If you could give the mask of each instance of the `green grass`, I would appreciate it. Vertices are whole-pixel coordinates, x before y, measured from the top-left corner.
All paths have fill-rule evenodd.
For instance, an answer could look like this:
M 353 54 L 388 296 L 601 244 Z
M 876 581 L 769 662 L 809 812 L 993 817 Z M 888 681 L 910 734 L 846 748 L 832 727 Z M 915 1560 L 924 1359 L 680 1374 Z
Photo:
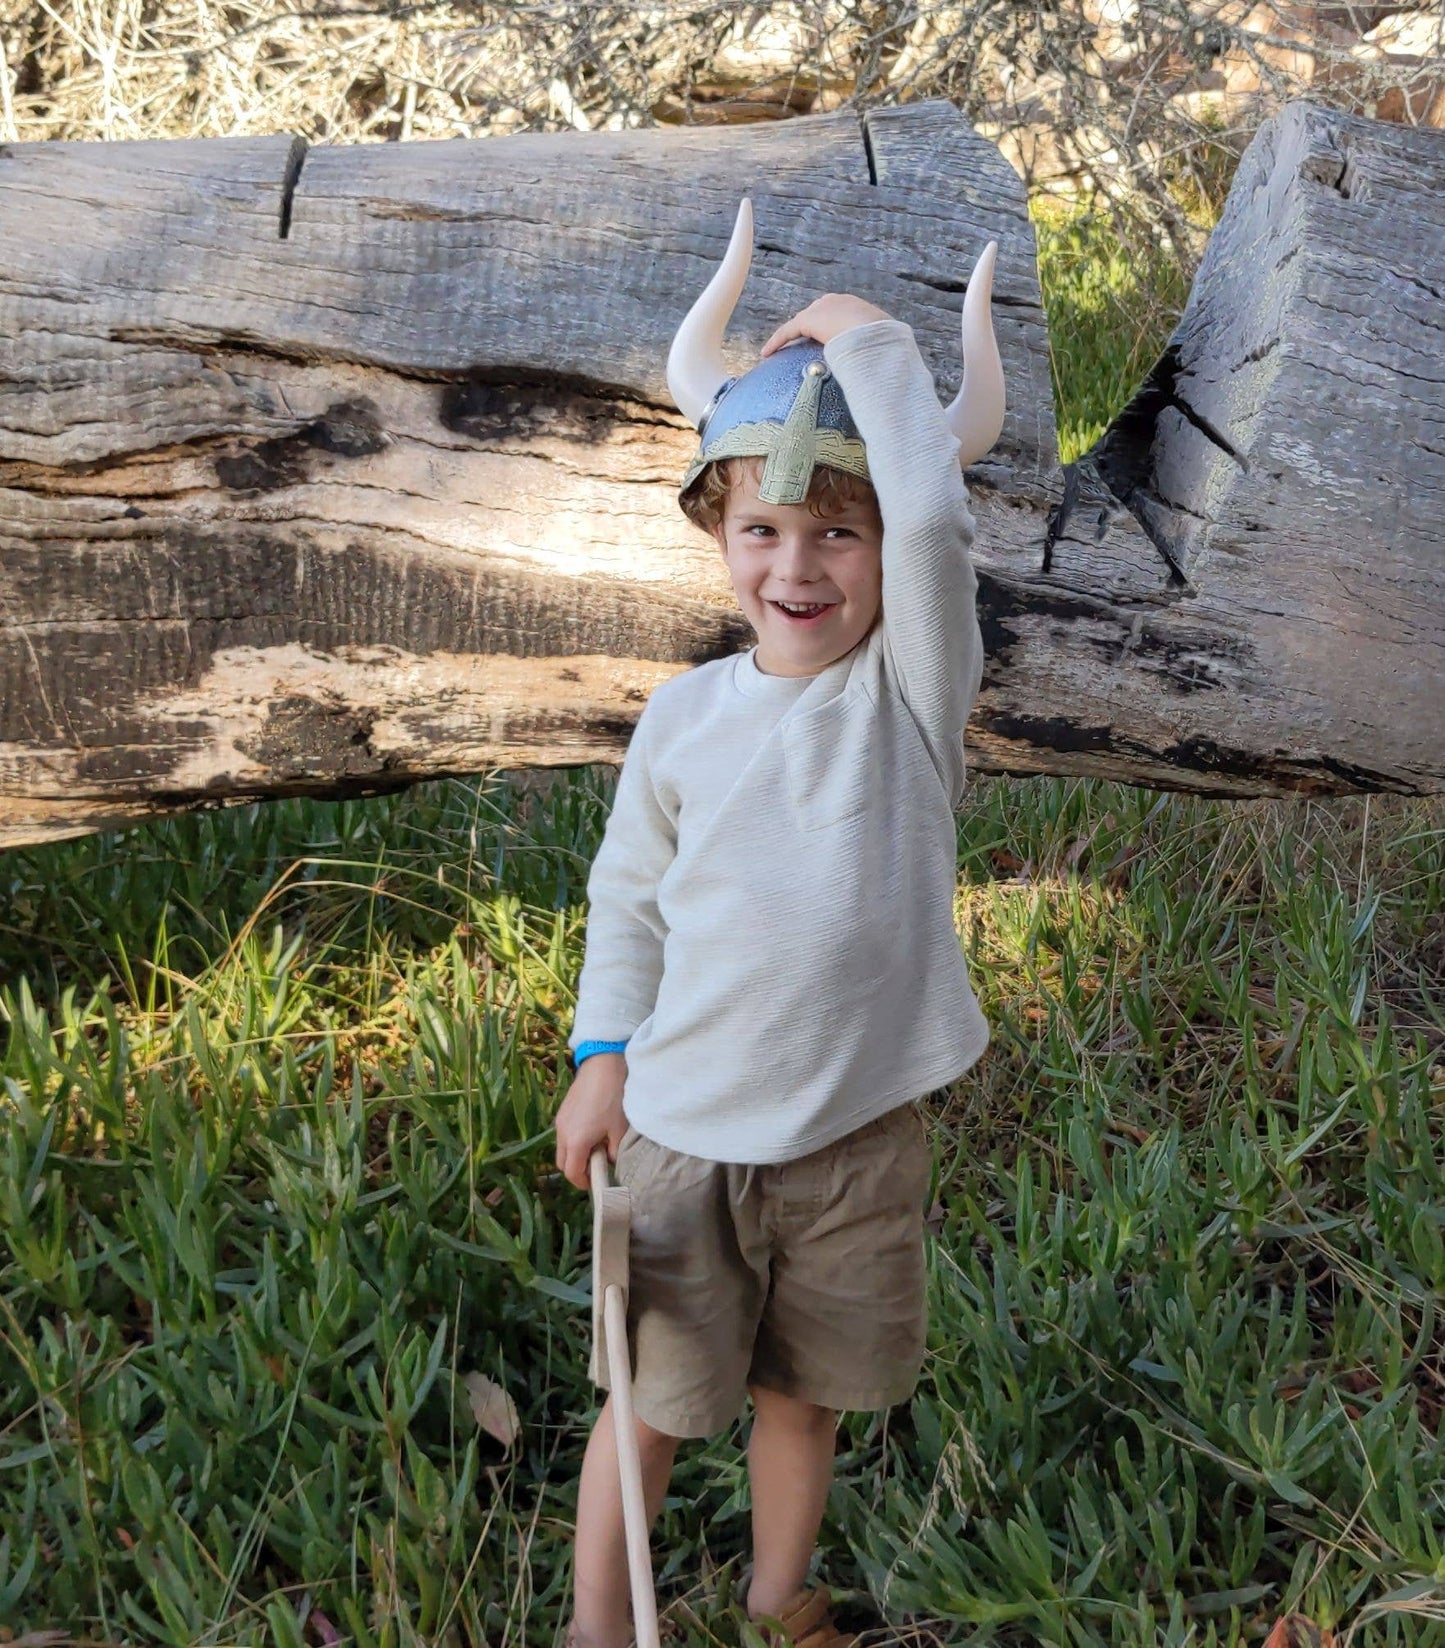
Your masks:
M 1126 237 L 1106 213 L 1041 197 L 1032 203 L 1041 284 L 1045 296 L 1061 461 L 1068 462 L 1090 449 L 1144 377 L 1168 341 L 1189 295 L 1190 276 L 1166 250 L 1151 245 L 1137 229 Z
M 283 802 L 7 855 L 0 925 L 6 977 L 0 1327 L 0 1621 L 112 1642 L 299 1644 L 317 1610 L 354 1643 L 547 1643 L 564 1607 L 576 1476 L 587 1423 L 584 1205 L 551 1171 L 548 1131 L 580 947 L 584 871 L 606 813 L 607 779 L 581 771 L 538 789 L 444 783 L 371 804 Z M 932 1353 L 912 1407 L 846 1421 L 825 1544 L 829 1576 L 925 1642 L 985 1636 L 1060 1644 L 1253 1641 L 1281 1610 L 1359 1627 L 1357 1642 L 1433 1641 L 1445 1543 L 1440 1302 L 1445 1276 L 1440 912 L 1445 902 L 1445 816 L 1428 804 L 1224 805 L 1092 783 L 979 782 L 960 821 L 960 910 L 994 1044 L 979 1072 L 936 1101 L 940 1216 L 931 1258 Z M 686 1450 L 655 1546 L 684 1643 L 738 1640 L 714 1574 L 746 1545 L 741 1433 Z M 473 1371 L 495 1378 L 518 1403 L 522 1435 L 510 1451 L 476 1427 L 462 1382 Z

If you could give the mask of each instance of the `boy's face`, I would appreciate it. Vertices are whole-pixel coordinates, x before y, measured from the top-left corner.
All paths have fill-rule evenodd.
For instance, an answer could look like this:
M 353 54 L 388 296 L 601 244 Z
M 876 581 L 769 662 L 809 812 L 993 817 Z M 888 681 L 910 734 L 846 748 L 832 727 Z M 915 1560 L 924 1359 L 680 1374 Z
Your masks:
M 772 505 L 757 500 L 757 478 L 739 466 L 714 535 L 722 549 L 741 608 L 758 635 L 756 666 L 765 673 L 783 676 L 815 675 L 854 648 L 870 631 L 880 613 L 882 589 L 882 524 L 876 500 L 871 494 L 819 517 L 806 504 Z

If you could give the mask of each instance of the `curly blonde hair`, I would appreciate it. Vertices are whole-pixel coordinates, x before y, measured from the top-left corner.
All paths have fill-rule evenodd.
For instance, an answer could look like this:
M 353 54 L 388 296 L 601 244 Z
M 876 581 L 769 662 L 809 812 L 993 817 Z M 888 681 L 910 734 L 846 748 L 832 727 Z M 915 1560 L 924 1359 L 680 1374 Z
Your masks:
M 728 495 L 743 475 L 760 484 L 765 462 L 761 457 L 721 459 L 708 464 L 680 500 L 682 511 L 694 524 L 711 533 L 722 520 Z M 814 470 L 805 502 L 812 514 L 821 517 L 836 513 L 854 502 L 876 501 L 876 494 L 868 481 L 825 465 L 819 465 Z

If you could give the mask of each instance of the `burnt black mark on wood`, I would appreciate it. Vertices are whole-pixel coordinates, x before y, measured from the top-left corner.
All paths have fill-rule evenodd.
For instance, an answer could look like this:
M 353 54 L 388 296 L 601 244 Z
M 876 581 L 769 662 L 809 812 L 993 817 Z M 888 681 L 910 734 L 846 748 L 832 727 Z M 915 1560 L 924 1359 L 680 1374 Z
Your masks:
M 720 612 L 715 633 L 700 639 L 685 648 L 685 661 L 695 666 L 729 656 L 751 644 L 755 637 L 750 627 L 741 615 L 733 616 Z
M 636 726 L 635 720 L 606 713 L 578 719 L 578 730 L 583 730 L 591 734 L 600 735 L 621 742 L 629 740 Z
M 1143 607 L 1124 611 L 1105 600 L 1093 601 L 1055 589 L 1007 585 L 978 568 L 978 616 L 990 681 L 1000 678 L 1021 640 L 1023 624 L 1035 630 L 1045 625 L 1058 641 L 1078 644 L 1070 630 L 1084 624 L 1081 642 L 1112 665 L 1130 663 L 1159 676 L 1172 693 L 1182 696 L 1227 685 L 1249 664 L 1250 648 L 1233 638 L 1214 631 L 1182 628 L 1177 622 L 1164 634 L 1149 625 Z
M 994 736 L 1041 750 L 1108 757 L 1123 770 L 1162 769 L 1192 776 L 1187 786 L 1190 793 L 1225 798 L 1292 791 L 1302 794 L 1335 794 L 1346 790 L 1414 794 L 1416 788 L 1397 778 L 1314 752 L 1295 756 L 1286 751 L 1262 752 L 1234 749 L 1202 735 L 1192 735 L 1156 748 L 1127 736 L 1111 725 L 1079 726 L 1060 717 L 1036 717 L 980 708 L 975 717 L 981 728 Z M 1211 777 L 1237 781 L 1213 786 L 1197 780 Z
M 329 406 L 323 416 L 300 432 L 308 444 L 316 448 L 350 458 L 369 456 L 390 445 L 390 438 L 381 427 L 375 403 L 367 397 L 356 397 Z
M 234 780 L 230 775 L 215 775 L 204 794 L 155 786 L 137 791 L 135 800 L 168 812 L 210 811 L 249 800 L 269 800 L 300 796 L 333 801 L 355 798 L 378 797 L 396 793 L 416 783 L 449 776 L 471 776 L 437 769 L 371 775 L 281 779 L 268 776 L 264 782 Z
M 385 773 L 392 763 L 376 753 L 370 740 L 375 726 L 375 712 L 339 701 L 331 702 L 299 696 L 274 699 L 268 706 L 266 721 L 257 736 L 237 741 L 239 749 L 253 760 L 275 772 L 282 781 L 326 775 L 345 777 Z
M 15 607 L 15 628 L 0 633 L 0 742 L 115 752 L 136 783 L 165 783 L 165 774 L 183 764 L 195 741 L 166 714 L 167 700 L 201 687 L 221 650 L 302 645 L 322 656 L 346 656 L 349 648 L 384 646 L 421 658 L 438 653 L 553 658 L 602 655 L 691 665 L 732 654 L 751 637 L 740 613 L 635 584 L 598 579 L 581 583 L 511 566 L 403 556 L 364 542 L 322 551 L 301 530 L 223 522 L 209 528 L 157 520 L 132 529 L 119 562 L 111 545 L 96 545 L 74 558 L 57 558 L 35 545 L 0 558 L 0 576 Z M 335 747 L 352 770 L 364 745 L 350 743 L 355 725 Z M 73 624 L 48 621 L 52 612 L 76 613 Z
M 297 134 L 292 139 L 282 183 L 282 192 L 280 204 L 278 238 L 284 240 L 289 239 L 295 195 L 309 147 L 307 140 Z
M 1359 765 L 1328 756 L 1320 756 L 1320 765 L 1323 769 L 1341 779 L 1345 785 L 1360 791 L 1407 795 L 1424 793 L 1424 786 L 1416 787 Z M 1336 787 L 1328 786 L 1329 791 L 1333 793 Z
M 1191 735 L 1159 749 L 1158 757 L 1192 771 L 1248 779 L 1271 780 L 1276 779 L 1280 765 L 1288 758 L 1275 758 L 1262 754 L 1232 749 L 1202 735 Z
M 1091 601 L 1060 590 L 1031 587 L 1025 589 L 1005 584 L 981 568 L 976 570 L 978 589 L 978 616 L 985 654 L 992 664 L 1006 662 L 1021 636 L 1015 621 L 1057 620 L 1062 626 L 1082 621 L 1110 624 L 1117 632 L 1120 646 L 1129 633 L 1118 612 L 1105 601 Z
M 1164 686 L 1177 696 L 1187 697 L 1199 692 L 1234 687 L 1249 667 L 1253 649 L 1238 640 L 1213 631 L 1187 630 L 1181 626 L 1163 635 L 1145 622 L 1136 623 L 1122 649 L 1106 638 L 1086 637 L 1085 643 L 1110 665 L 1127 663 L 1159 678 Z
M 106 792 L 122 791 L 130 798 L 131 787 L 137 777 L 137 759 L 135 750 L 128 745 L 102 746 L 81 750 L 76 761 L 75 786 L 78 796 L 98 791 Z M 208 740 L 209 729 L 204 722 L 177 720 L 166 728 L 173 749 L 178 743 L 196 751 L 203 748 Z
M 1321 753 L 1312 752 L 1307 756 L 1294 756 L 1284 751 L 1265 754 L 1230 748 L 1204 736 L 1193 735 L 1158 750 L 1158 760 L 1198 773 L 1214 773 L 1258 781 L 1263 786 L 1290 788 L 1306 794 L 1332 794 L 1347 789 L 1370 793 L 1417 794 L 1416 788 L 1394 777 Z
M 552 436 L 594 445 L 606 439 L 618 425 L 648 421 L 638 402 L 616 386 L 604 386 L 573 377 L 488 371 L 473 373 L 463 381 L 445 384 L 441 389 L 437 416 L 442 426 L 483 446 L 501 441 Z
M 980 709 L 976 718 L 985 731 L 1000 738 L 1057 753 L 1093 753 L 1114 751 L 1117 746 L 1114 729 L 1107 725 L 1088 726 L 1073 723 L 1062 717 L 1043 717 Z
M 301 434 L 267 440 L 242 453 L 220 457 L 214 461 L 218 483 L 229 490 L 246 492 L 276 490 L 305 481 L 309 472 L 303 449 L 309 444 Z
M 301 483 L 310 477 L 309 452 L 322 451 L 348 458 L 367 457 L 387 447 L 390 438 L 381 427 L 374 403 L 364 396 L 331 405 L 322 416 L 290 434 L 263 441 L 245 451 L 216 458 L 215 467 L 218 483 L 232 491 L 269 491 Z

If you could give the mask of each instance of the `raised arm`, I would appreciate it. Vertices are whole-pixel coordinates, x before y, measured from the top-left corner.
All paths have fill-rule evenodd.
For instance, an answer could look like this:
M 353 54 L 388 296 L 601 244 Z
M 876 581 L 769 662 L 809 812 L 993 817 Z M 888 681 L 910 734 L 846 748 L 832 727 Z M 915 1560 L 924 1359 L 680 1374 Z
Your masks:
M 960 799 L 963 779 L 962 735 L 982 678 L 983 651 L 976 611 L 976 579 L 970 556 L 975 529 L 954 437 L 910 328 L 895 319 L 879 319 L 840 332 L 825 345 L 825 357 L 843 392 L 865 445 L 883 522 L 883 619 L 885 667 L 918 724 L 955 803 Z

